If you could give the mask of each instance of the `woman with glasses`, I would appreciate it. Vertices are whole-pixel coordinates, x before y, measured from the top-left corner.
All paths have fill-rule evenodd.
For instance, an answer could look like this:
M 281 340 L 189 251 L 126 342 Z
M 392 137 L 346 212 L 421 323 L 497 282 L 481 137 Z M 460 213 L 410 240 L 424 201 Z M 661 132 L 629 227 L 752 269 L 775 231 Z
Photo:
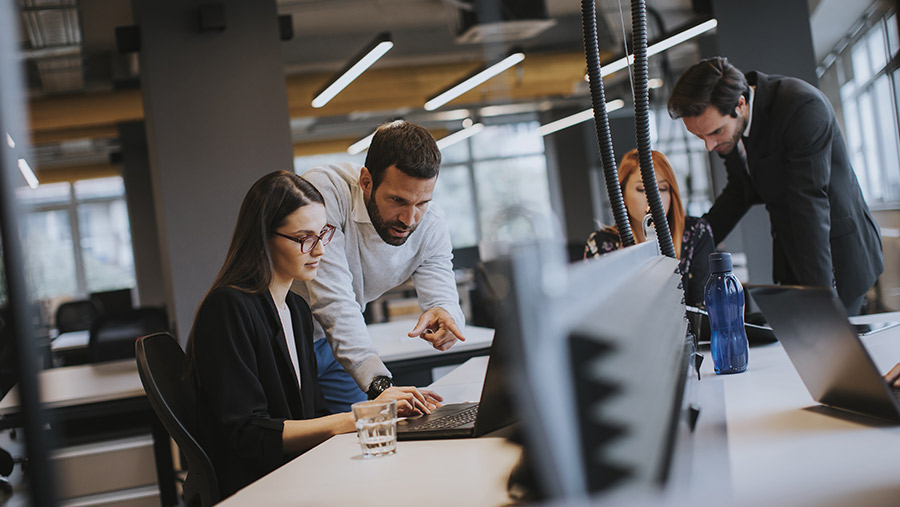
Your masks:
M 704 219 L 685 215 L 674 172 L 666 157 L 660 152 L 652 151 L 652 157 L 658 188 L 682 274 L 687 304 L 703 307 L 703 291 L 708 275 L 708 257 L 715 249 L 711 228 Z M 630 224 L 636 244 L 645 241 L 642 224 L 644 217 L 649 211 L 640 171 L 639 159 L 637 150 L 630 150 L 623 158 L 618 167 L 618 178 L 628 214 Z M 616 226 L 611 226 L 596 231 L 589 236 L 585 248 L 585 258 L 598 257 L 603 254 L 621 248 L 621 243 Z
M 327 223 L 323 197 L 312 185 L 291 172 L 279 171 L 264 176 L 252 186 L 241 205 L 234 234 L 222 269 L 199 306 L 187 346 L 187 374 L 197 388 L 197 433 L 216 470 L 221 496 L 225 497 L 335 434 L 355 431 L 355 424 L 351 413 L 328 414 L 316 378 L 316 363 L 313 347 L 313 322 L 308 303 L 288 289 L 294 280 L 312 280 L 335 228 Z M 434 393 L 409 387 L 392 387 L 381 394 L 377 399 L 396 399 L 401 416 L 429 411 L 441 398 Z

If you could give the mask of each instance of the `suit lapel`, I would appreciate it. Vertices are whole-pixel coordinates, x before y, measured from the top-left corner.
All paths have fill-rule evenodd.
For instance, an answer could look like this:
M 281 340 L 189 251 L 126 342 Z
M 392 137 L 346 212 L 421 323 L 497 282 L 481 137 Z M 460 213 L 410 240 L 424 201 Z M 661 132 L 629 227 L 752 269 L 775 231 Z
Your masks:
M 768 111 L 771 94 L 770 93 L 770 82 L 768 76 L 762 73 L 755 71 L 751 71 L 746 76 L 749 85 L 755 86 L 753 103 L 752 118 L 749 135 L 744 141 L 747 158 L 747 163 L 751 179 L 754 179 L 754 172 L 756 165 L 761 153 L 761 149 L 763 145 L 763 137 L 765 134 L 762 130 L 762 126 L 766 124 L 768 120 Z
M 296 375 L 287 346 L 286 339 L 280 318 L 271 295 L 267 290 L 262 296 L 266 300 L 268 318 L 273 334 L 274 346 L 282 371 L 286 371 L 287 375 L 281 375 L 283 390 L 287 394 L 292 414 L 299 417 L 303 412 L 303 404 L 299 389 Z M 292 315 L 292 319 L 296 318 L 295 312 L 289 307 Z M 300 350 L 298 346 L 298 355 L 300 354 Z M 292 326 L 295 330 L 297 326 Z

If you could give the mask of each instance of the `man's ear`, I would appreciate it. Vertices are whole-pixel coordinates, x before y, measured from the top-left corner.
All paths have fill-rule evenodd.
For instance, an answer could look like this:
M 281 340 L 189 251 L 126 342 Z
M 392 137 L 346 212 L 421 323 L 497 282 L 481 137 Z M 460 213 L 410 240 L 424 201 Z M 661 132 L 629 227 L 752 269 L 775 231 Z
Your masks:
M 740 113 L 740 109 L 743 107 L 748 105 L 747 98 L 743 95 L 741 95 L 737 104 L 736 109 L 735 107 L 734 117 L 736 117 L 741 114 Z
M 367 201 L 371 198 L 370 197 L 373 182 L 371 174 L 366 167 L 362 167 L 360 171 L 359 183 L 364 193 L 364 196 Z

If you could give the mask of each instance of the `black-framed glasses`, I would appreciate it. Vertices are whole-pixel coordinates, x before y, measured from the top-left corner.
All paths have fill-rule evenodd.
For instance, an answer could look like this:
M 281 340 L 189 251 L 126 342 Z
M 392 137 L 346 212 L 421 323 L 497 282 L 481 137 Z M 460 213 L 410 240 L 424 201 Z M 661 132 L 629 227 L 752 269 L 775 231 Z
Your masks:
M 294 237 L 278 232 L 272 232 L 276 235 L 290 240 L 299 244 L 302 253 L 308 253 L 312 251 L 321 240 L 323 246 L 328 245 L 332 239 L 336 229 L 333 225 L 327 224 L 318 235 L 308 235 L 300 237 Z

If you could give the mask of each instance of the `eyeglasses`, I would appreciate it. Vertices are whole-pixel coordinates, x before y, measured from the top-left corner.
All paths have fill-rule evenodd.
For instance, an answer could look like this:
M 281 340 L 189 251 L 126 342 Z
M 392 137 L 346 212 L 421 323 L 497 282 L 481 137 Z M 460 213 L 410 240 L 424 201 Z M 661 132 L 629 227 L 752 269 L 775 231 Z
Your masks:
M 276 235 L 290 240 L 299 244 L 302 253 L 308 253 L 312 251 L 321 240 L 323 246 L 328 245 L 332 239 L 336 229 L 333 225 L 326 224 L 319 235 L 308 235 L 300 237 L 295 237 L 283 234 L 279 232 L 272 232 Z

